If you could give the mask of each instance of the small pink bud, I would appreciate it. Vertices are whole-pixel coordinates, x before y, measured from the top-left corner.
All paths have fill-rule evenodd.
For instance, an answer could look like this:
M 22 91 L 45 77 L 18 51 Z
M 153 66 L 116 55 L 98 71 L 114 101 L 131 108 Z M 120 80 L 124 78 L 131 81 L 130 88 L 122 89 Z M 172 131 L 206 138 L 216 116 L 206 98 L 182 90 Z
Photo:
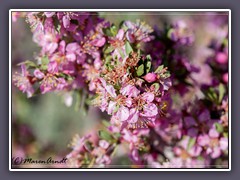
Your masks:
M 147 82 L 151 83 L 157 80 L 157 75 L 154 73 L 150 73 L 146 74 L 144 78 Z
M 228 58 L 227 54 L 223 53 L 224 52 L 220 52 L 218 53 L 217 53 L 216 57 L 216 61 L 221 64 L 224 64 L 228 62 Z
M 222 78 L 224 79 L 222 80 L 226 83 L 228 83 L 228 73 L 225 73 Z

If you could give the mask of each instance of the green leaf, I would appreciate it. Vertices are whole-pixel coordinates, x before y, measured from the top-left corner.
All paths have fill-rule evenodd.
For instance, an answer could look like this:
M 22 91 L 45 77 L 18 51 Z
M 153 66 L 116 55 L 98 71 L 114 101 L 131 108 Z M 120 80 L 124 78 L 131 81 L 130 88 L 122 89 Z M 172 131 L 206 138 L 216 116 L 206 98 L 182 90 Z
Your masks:
M 137 68 L 137 72 L 136 72 L 138 77 L 142 76 L 144 73 L 144 64 L 142 64 Z
M 158 67 L 155 71 L 155 73 L 160 73 L 164 67 L 164 65 L 160 65 L 162 66 L 158 66 Z
M 46 65 L 41 65 L 40 69 L 43 70 L 47 70 L 48 68 L 48 66 Z
M 228 132 L 224 132 L 223 135 L 224 137 L 228 138 Z
M 224 132 L 222 131 L 224 130 L 222 125 L 218 123 L 215 123 L 215 127 L 218 132 L 220 133 Z
M 117 32 L 117 27 L 114 25 L 112 25 L 110 29 L 111 32 L 113 36 L 116 36 L 118 31 Z
M 159 83 L 155 83 L 150 86 L 153 86 L 155 92 L 159 92 L 158 91 L 160 88 L 160 84 Z
M 150 55 L 147 55 L 146 58 L 147 60 L 151 61 L 152 59 Z
M 60 23 L 56 28 L 56 30 L 59 34 L 60 33 L 61 27 Z
M 57 18 L 53 18 L 53 22 L 55 30 L 59 33 L 60 33 L 61 26 L 58 19 Z
M 111 46 L 108 46 L 105 50 L 104 52 L 108 54 L 109 53 L 110 53 L 115 49 Z
M 118 51 L 121 56 L 121 57 L 123 60 L 125 56 L 124 55 L 123 51 L 119 48 L 118 47 Z
M 188 144 L 187 148 L 188 150 L 192 148 L 194 145 L 196 141 L 196 138 L 190 138 Z
M 129 42 L 127 41 L 125 45 L 126 54 L 129 55 L 132 51 L 133 53 L 133 50 Z
M 25 61 L 21 63 L 17 64 L 19 65 L 26 64 L 24 65 L 28 68 L 34 68 L 38 66 L 32 61 L 28 60 L 26 61 Z
M 114 135 L 113 135 L 115 139 L 119 139 L 121 137 L 121 133 L 114 133 Z
M 167 33 L 167 37 L 170 39 L 171 39 L 171 35 L 174 31 L 174 29 L 170 29 Z
M 219 97 L 218 102 L 221 103 L 223 98 L 226 91 L 224 85 L 221 83 L 218 88 L 219 92 Z
M 210 88 L 205 91 L 204 92 L 205 96 L 211 101 L 217 104 L 218 104 L 218 97 L 214 89 L 215 88 L 210 87 L 212 88 Z
M 113 35 L 110 29 L 109 28 L 105 28 L 104 27 L 103 32 L 106 36 L 113 37 Z
M 165 79 L 166 78 L 169 78 L 171 75 L 169 71 L 166 71 L 164 74 Z
M 99 132 L 99 136 L 100 138 L 105 140 L 110 141 L 113 139 L 109 132 L 108 132 L 104 130 L 100 130 Z
M 102 122 L 105 127 L 109 127 L 111 125 L 108 121 L 104 120 Z
M 41 58 L 42 65 L 47 65 L 49 62 L 49 60 L 47 56 L 45 56 Z
M 151 69 L 151 61 L 147 61 L 146 64 L 146 73 L 148 73 Z

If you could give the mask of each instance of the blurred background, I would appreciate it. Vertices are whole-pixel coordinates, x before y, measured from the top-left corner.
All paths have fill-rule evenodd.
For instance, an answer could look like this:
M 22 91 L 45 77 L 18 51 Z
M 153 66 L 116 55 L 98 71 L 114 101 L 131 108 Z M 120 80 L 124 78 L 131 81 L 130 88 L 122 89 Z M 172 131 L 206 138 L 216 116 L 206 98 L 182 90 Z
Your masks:
M 83 135 L 99 127 L 99 114 L 96 109 L 91 108 L 87 115 L 74 107 L 76 95 L 73 95 L 73 106 L 67 107 L 63 100 L 70 95 L 66 94 L 58 94 L 50 93 L 43 95 L 28 98 L 12 85 L 12 153 L 13 157 L 31 157 L 35 159 L 46 159 L 51 156 L 55 159 L 60 159 L 70 152 L 68 145 L 75 134 Z M 195 37 L 195 41 L 193 46 L 188 54 L 189 58 L 195 64 L 199 64 L 203 63 L 211 52 L 205 49 L 209 45 L 211 38 L 219 36 L 226 27 L 221 25 L 221 21 L 228 18 L 227 14 L 205 13 L 179 12 L 175 13 L 159 12 L 151 12 L 145 13 L 141 12 L 100 12 L 100 16 L 117 25 L 124 20 L 136 21 L 137 18 L 153 27 L 156 26 L 161 29 L 165 23 L 170 24 L 183 19 L 193 30 Z M 17 22 L 12 22 L 12 73 L 20 70 L 18 63 L 27 60 L 34 60 L 35 55 L 41 50 L 32 40 L 32 34 L 29 27 L 24 18 L 20 18 Z M 207 78 L 202 78 L 202 81 L 207 80 Z M 213 28 L 218 25 L 221 28 Z

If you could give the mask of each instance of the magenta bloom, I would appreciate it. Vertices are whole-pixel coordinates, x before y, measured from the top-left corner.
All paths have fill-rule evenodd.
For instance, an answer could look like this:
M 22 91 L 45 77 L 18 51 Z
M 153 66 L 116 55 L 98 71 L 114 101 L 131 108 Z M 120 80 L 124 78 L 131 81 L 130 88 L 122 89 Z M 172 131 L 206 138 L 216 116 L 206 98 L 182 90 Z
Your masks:
M 218 52 L 216 56 L 216 61 L 220 64 L 226 64 L 228 62 L 228 58 L 227 54 L 222 52 Z
M 26 67 L 23 63 L 23 65 L 21 65 L 22 73 L 20 74 L 17 73 L 17 74 L 13 76 L 13 81 L 15 85 L 19 88 L 19 90 L 23 92 L 23 93 L 27 93 L 27 97 L 32 97 L 32 96 L 34 92 L 33 86 L 32 85 L 30 81 L 28 75 L 29 77 L 29 73 L 26 69 Z
M 37 68 L 34 72 L 34 76 L 38 78 L 38 79 L 42 79 L 44 77 L 44 73 L 43 73 L 38 69 Z
M 120 93 L 125 96 L 132 97 L 137 97 L 138 96 L 140 92 L 135 86 L 129 84 L 125 86 L 120 89 Z
M 149 73 L 147 74 L 146 74 L 144 78 L 147 82 L 151 83 L 156 81 L 157 79 L 157 75 L 154 73 Z
M 228 73 L 225 73 L 222 78 L 224 79 L 222 80 L 226 83 L 228 83 Z

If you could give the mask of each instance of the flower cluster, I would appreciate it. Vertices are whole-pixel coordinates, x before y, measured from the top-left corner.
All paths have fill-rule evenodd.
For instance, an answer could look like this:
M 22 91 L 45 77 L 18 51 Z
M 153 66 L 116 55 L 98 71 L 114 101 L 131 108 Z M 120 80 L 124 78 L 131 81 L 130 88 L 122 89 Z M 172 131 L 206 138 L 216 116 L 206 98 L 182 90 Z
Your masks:
M 79 168 L 84 167 L 90 168 L 95 167 L 113 167 L 116 162 L 114 156 L 121 156 L 120 150 L 128 156 L 134 167 L 161 168 L 199 168 L 226 167 L 228 160 L 228 69 L 228 31 L 224 26 L 220 37 L 214 37 L 210 39 L 207 50 L 211 51 L 210 55 L 205 56 L 203 63 L 195 63 L 193 58 L 186 53 L 196 47 L 194 31 L 184 20 L 175 21 L 162 29 L 154 28 L 139 20 L 135 22 L 125 21 L 116 26 L 99 17 L 97 13 L 81 12 L 29 12 L 24 14 L 13 14 L 13 22 L 18 17 L 25 15 L 33 33 L 33 40 L 40 46 L 41 50 L 34 61 L 21 62 L 22 74 L 16 73 L 13 78 L 13 83 L 29 97 L 39 93 L 44 94 L 48 92 L 70 92 L 74 91 L 80 93 L 82 102 L 80 106 L 93 106 L 99 109 L 105 116 L 109 116 L 109 121 L 105 122 L 104 129 L 82 137 L 76 135 L 71 143 L 72 151 L 67 156 L 70 166 Z M 210 71 L 208 84 L 201 80 L 206 68 Z M 71 100 L 65 104 L 71 105 Z M 224 19 L 221 24 L 226 24 Z

